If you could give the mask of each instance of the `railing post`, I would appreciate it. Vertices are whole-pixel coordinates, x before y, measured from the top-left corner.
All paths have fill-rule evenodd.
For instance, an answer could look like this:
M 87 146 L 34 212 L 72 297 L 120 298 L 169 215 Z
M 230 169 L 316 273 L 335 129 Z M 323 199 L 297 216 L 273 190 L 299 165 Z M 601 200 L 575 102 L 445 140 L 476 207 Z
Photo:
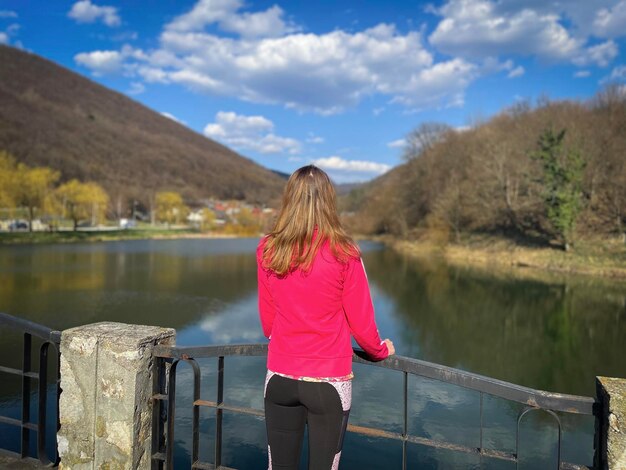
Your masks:
M 220 407 L 222 406 L 223 402 L 224 378 L 224 356 L 219 356 L 218 360 L 217 383 L 216 417 L 215 442 L 215 467 L 218 468 L 221 466 L 222 445 L 222 429 L 223 411 Z
M 596 435 L 597 435 L 595 466 L 600 470 L 626 470 L 626 379 L 618 378 L 596 377 L 597 397 L 599 406 L 598 410 Z
M 60 467 L 75 470 L 109 468 L 128 469 L 150 469 L 151 443 L 151 420 L 152 350 L 156 344 L 173 344 L 175 337 L 175 329 L 107 322 L 102 322 L 65 330 L 61 337 L 61 393 L 59 414 L 61 427 L 57 435 L 58 449 L 61 460 Z
M 30 424 L 30 397 L 31 379 L 28 375 L 31 371 L 31 359 L 32 337 L 29 333 L 24 333 L 23 338 L 22 382 L 22 401 L 21 420 L 22 424 L 21 433 L 21 457 L 25 459 L 29 454 L 30 429 L 26 425 Z

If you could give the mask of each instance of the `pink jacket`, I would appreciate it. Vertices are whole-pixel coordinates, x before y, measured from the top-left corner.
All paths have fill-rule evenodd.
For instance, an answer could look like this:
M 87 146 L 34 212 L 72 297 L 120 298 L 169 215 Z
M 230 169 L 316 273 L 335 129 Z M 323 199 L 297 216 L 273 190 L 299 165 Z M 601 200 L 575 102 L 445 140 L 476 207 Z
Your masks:
M 297 270 L 280 278 L 270 271 L 263 269 L 261 261 L 265 237 L 257 249 L 259 312 L 264 335 L 270 339 L 267 366 L 272 371 L 295 376 L 322 377 L 341 377 L 350 374 L 352 369 L 352 351 L 350 333 L 373 360 L 382 360 L 388 356 L 387 346 L 380 338 L 377 327 L 366 274 L 360 258 L 352 258 L 346 263 L 340 263 L 333 256 L 327 242 L 322 245 L 308 273 Z

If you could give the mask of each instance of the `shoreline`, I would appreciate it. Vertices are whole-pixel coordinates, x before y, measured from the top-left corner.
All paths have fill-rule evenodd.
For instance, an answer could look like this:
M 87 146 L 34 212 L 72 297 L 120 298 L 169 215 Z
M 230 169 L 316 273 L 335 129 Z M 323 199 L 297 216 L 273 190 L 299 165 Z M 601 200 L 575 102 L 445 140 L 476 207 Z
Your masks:
M 495 237 L 473 238 L 464 243 L 437 244 L 433 242 L 420 240 L 404 240 L 386 236 L 376 237 L 376 239 L 398 252 L 416 258 L 437 258 L 453 266 L 486 270 L 493 272 L 504 272 L 518 276 L 536 278 L 546 274 L 562 276 L 576 275 L 622 281 L 626 280 L 626 248 L 622 242 L 607 242 L 602 247 L 592 244 L 583 246 L 580 251 L 566 252 L 547 247 L 526 247 Z
M 564 276 L 578 275 L 622 281 L 626 280 L 626 247 L 623 242 L 614 241 L 588 242 L 568 253 L 549 247 L 528 247 L 519 245 L 509 240 L 491 236 L 471 236 L 462 243 L 451 243 L 443 244 L 428 240 L 406 240 L 386 235 L 369 237 L 356 236 L 355 239 L 366 239 L 379 242 L 402 254 L 421 259 L 437 259 L 454 266 L 509 273 L 517 276 L 537 278 L 544 274 Z M 209 232 L 199 232 L 188 229 L 131 229 L 110 231 L 14 232 L 0 232 L 0 247 L 7 246 L 54 244 L 89 243 L 134 240 L 215 239 L 254 238 L 258 235 L 244 235 Z
M 185 229 L 159 230 L 150 229 L 146 230 L 131 230 L 99 231 L 80 231 L 42 232 L 0 232 L 0 246 L 35 245 L 50 244 L 90 243 L 135 240 L 141 240 L 190 239 L 223 239 L 248 238 L 248 236 L 211 232 L 197 232 Z

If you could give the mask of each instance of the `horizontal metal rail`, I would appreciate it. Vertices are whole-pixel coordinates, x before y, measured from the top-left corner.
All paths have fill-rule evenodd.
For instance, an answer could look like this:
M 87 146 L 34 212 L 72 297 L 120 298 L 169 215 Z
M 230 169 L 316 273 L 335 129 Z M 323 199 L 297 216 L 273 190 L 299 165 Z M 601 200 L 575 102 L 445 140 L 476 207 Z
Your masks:
M 461 370 L 402 356 L 393 356 L 379 362 L 370 361 L 362 350 L 354 349 L 353 362 L 399 371 L 404 374 L 403 401 L 404 408 L 403 431 L 399 433 L 363 426 L 349 425 L 347 431 L 366 436 L 402 441 L 402 468 L 407 469 L 407 442 L 437 448 L 474 454 L 481 458 L 490 458 L 519 463 L 519 431 L 522 420 L 530 411 L 543 410 L 555 419 L 558 428 L 557 469 L 585 469 L 589 467 L 561 461 L 561 423 L 557 412 L 597 416 L 598 407 L 594 398 L 541 391 Z M 155 378 L 152 399 L 155 405 L 153 409 L 153 433 L 153 444 L 152 469 L 173 468 L 174 419 L 176 370 L 181 361 L 192 366 L 194 376 L 192 469 L 209 468 L 227 468 L 221 466 L 222 413 L 226 411 L 260 417 L 264 416 L 263 410 L 246 407 L 234 406 L 224 403 L 224 358 L 228 356 L 266 356 L 267 344 L 239 344 L 235 345 L 199 346 L 184 347 L 159 345 L 155 347 Z M 480 396 L 480 442 L 478 447 L 472 447 L 410 435 L 408 431 L 408 374 L 440 381 L 478 392 Z M 516 445 L 514 453 L 485 448 L 483 444 L 483 398 L 485 394 L 526 405 L 518 416 L 516 434 Z M 199 445 L 198 412 L 201 407 L 214 408 L 216 413 L 215 464 L 199 461 L 197 450 Z M 200 368 L 195 359 L 218 358 L 217 394 L 217 401 L 200 399 Z M 164 420 L 168 421 L 167 434 L 164 427 Z M 170 364 L 168 375 L 166 371 L 166 364 Z
M 596 398 L 563 394 L 538 390 L 434 363 L 407 357 L 394 355 L 382 361 L 376 362 L 369 360 L 363 350 L 354 348 L 353 362 L 370 365 L 403 372 L 448 383 L 530 406 L 554 411 L 587 415 L 593 415 Z M 197 359 L 224 356 L 263 356 L 267 354 L 267 344 L 238 344 L 236 345 L 204 346 L 190 346 L 186 347 L 158 345 L 155 349 L 155 355 L 165 358 L 180 359 L 193 358 Z
M 51 329 L 46 326 L 21 318 L 13 316 L 0 312 L 0 328 L 8 328 L 30 334 L 39 338 L 56 344 L 60 344 L 61 336 L 61 332 L 56 330 Z

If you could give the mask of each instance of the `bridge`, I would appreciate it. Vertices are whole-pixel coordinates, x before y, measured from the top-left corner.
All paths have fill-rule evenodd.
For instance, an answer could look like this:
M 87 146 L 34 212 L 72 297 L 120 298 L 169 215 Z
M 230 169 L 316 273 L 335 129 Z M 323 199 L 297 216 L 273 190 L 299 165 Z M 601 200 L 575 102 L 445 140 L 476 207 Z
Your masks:
M 122 468 L 173 469 L 175 460 L 177 376 L 181 367 L 189 368 L 192 375 L 191 430 L 191 469 L 227 469 L 222 454 L 224 443 L 224 412 L 262 418 L 264 410 L 229 403 L 225 386 L 225 358 L 242 357 L 261 357 L 267 355 L 267 344 L 220 345 L 183 347 L 175 345 L 175 332 L 171 329 L 103 322 L 58 332 L 27 320 L 0 313 L 0 333 L 22 336 L 21 369 L 0 365 L 0 374 L 10 374 L 21 379 L 21 414 L 20 419 L 0 416 L 0 423 L 18 428 L 20 432 L 19 451 L 0 448 L 0 458 L 30 468 L 63 464 L 63 468 L 71 468 L 73 462 L 96 464 L 115 457 Z M 624 410 L 613 408 L 625 399 L 626 380 L 597 378 L 598 392 L 596 398 L 541 391 L 461 370 L 408 357 L 394 356 L 380 362 L 370 362 L 361 350 L 355 349 L 353 360 L 355 364 L 386 369 L 401 376 L 402 390 L 398 402 L 402 417 L 402 428 L 400 432 L 352 424 L 348 425 L 348 433 L 398 442 L 402 449 L 402 470 L 410 467 L 407 445 L 413 444 L 475 456 L 480 462 L 503 461 L 518 467 L 523 456 L 520 452 L 523 447 L 521 427 L 530 414 L 541 413 L 550 418 L 541 422 L 554 428 L 557 434 L 555 468 L 560 469 L 625 469 L 626 439 L 614 421 Z M 478 442 L 473 446 L 410 434 L 409 426 L 409 379 L 412 375 L 478 393 Z M 484 401 L 493 397 L 520 405 L 514 436 L 514 451 L 490 448 L 484 441 Z M 589 416 L 593 418 L 595 452 L 592 466 L 562 460 L 563 415 Z M 200 458 L 200 410 L 212 412 L 215 424 L 211 462 Z M 202 396 L 203 360 L 215 361 L 215 397 Z M 32 357 L 37 345 L 40 351 L 37 371 L 33 371 Z M 31 418 L 31 399 L 36 394 L 37 419 Z M 52 432 L 57 442 L 47 442 L 45 437 Z M 31 449 L 31 436 L 36 436 L 37 449 Z M 37 394 L 30 393 L 33 382 L 37 384 Z M 47 373 L 51 368 L 56 372 L 49 378 Z M 120 456 L 120 449 L 125 449 L 127 454 Z M 121 423 L 116 429 L 110 423 Z M 78 408 L 82 416 L 75 417 Z

